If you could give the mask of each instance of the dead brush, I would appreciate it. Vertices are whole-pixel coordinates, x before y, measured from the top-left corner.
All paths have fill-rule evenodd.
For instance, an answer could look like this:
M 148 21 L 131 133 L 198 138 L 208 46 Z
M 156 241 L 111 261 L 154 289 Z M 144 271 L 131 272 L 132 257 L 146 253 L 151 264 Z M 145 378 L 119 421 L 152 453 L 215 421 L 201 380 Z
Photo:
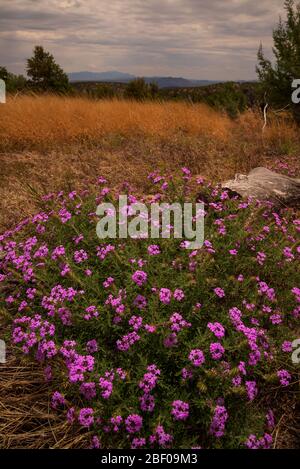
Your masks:
M 49 401 L 49 387 L 45 381 L 43 372 L 33 363 L 13 355 L 10 349 L 7 364 L 1 365 L 0 378 L 0 449 L 23 449 L 61 448 L 65 449 L 87 447 L 90 435 L 74 428 L 63 419 L 51 412 Z

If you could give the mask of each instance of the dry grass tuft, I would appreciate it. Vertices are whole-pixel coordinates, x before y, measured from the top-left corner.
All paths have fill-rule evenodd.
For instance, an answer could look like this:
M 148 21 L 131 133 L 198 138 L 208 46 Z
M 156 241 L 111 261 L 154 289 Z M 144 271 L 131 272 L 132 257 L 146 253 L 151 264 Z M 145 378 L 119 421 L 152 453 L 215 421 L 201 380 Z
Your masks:
M 62 418 L 57 416 L 49 407 L 50 388 L 45 382 L 43 374 L 35 364 L 12 356 L 11 354 L 6 365 L 0 365 L 0 448 L 11 449 L 20 449 L 25 448 L 29 449 L 54 448 L 64 449 L 73 448 L 87 447 L 89 439 L 89 434 L 71 426 Z

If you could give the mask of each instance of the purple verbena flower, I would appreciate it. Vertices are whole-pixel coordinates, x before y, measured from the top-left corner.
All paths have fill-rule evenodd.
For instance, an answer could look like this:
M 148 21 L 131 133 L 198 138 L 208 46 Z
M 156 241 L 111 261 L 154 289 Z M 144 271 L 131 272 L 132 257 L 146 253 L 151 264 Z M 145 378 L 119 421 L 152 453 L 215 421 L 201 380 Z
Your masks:
M 172 402 L 172 408 L 171 413 L 175 420 L 185 420 L 188 418 L 189 414 L 189 404 L 186 402 L 180 400 L 176 400 Z
M 143 418 L 137 414 L 131 414 L 126 418 L 125 423 L 126 431 L 131 434 L 136 433 L 137 433 L 141 430 L 143 423 Z
M 94 421 L 94 410 L 91 408 L 82 408 L 79 413 L 78 420 L 81 426 L 82 425 L 84 427 L 89 427 L 93 425 Z
M 192 363 L 194 366 L 199 367 L 205 362 L 205 357 L 203 352 L 199 349 L 192 349 L 189 355 L 189 359 Z

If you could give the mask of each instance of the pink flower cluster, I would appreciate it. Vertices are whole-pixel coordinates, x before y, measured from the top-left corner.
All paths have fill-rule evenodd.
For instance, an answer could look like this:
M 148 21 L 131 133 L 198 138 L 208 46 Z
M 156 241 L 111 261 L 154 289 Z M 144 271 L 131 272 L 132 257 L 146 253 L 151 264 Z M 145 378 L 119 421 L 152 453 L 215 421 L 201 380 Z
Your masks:
M 154 397 L 150 394 L 154 389 L 156 387 L 159 376 L 161 373 L 155 364 L 147 366 L 147 373 L 144 374 L 143 379 L 139 383 L 139 388 L 145 393 L 139 398 L 140 404 L 142 410 L 148 412 L 152 412 L 155 406 L 155 402 Z
M 179 313 L 173 313 L 170 318 L 171 327 L 170 327 L 172 332 L 178 333 L 179 332 L 183 329 L 185 328 L 189 328 L 192 326 L 191 323 L 190 323 L 183 319 L 182 315 Z
M 182 420 L 182 421 L 186 420 L 189 416 L 189 404 L 186 402 L 179 400 L 175 400 L 174 402 L 173 400 L 171 414 L 174 418 L 176 420 Z
M 189 357 L 189 359 L 195 367 L 199 367 L 202 366 L 205 361 L 205 357 L 203 352 L 199 349 L 194 349 L 190 352 Z
M 137 284 L 139 286 L 141 286 L 145 284 L 147 280 L 147 274 L 146 272 L 137 270 L 132 276 L 132 278 L 133 282 Z
M 214 435 L 217 439 L 223 436 L 225 432 L 225 425 L 228 419 L 228 413 L 225 407 L 221 405 L 217 405 L 214 410 L 214 413 L 210 428 L 210 434 Z

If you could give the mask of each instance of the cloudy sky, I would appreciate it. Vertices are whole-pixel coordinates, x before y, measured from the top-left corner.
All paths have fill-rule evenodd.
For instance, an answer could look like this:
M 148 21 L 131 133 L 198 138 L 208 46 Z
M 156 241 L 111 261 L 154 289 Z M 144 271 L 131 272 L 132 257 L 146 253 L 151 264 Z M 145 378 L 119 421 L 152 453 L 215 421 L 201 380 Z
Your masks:
M 97 71 L 117 70 L 145 76 L 162 75 L 183 76 L 188 78 L 209 79 L 250 79 L 255 77 L 256 53 L 261 40 L 269 53 L 272 43 L 271 36 L 273 27 L 277 23 L 279 14 L 283 12 L 283 0 L 0 0 L 0 65 L 5 65 L 12 72 L 24 73 L 25 58 L 30 57 L 33 45 L 42 45 L 54 55 L 57 61 L 67 72 L 84 70 Z

